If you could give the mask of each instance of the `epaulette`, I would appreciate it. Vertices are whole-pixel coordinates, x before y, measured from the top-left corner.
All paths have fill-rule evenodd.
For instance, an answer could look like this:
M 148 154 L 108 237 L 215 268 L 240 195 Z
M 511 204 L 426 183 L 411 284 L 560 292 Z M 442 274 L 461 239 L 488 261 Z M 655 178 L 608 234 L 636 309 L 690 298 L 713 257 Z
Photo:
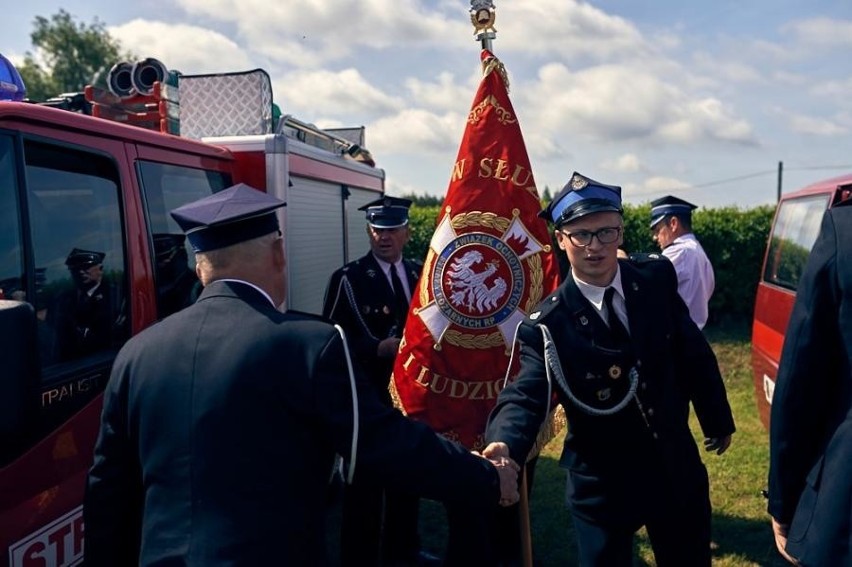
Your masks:
M 666 259 L 662 254 L 656 253 L 633 253 L 629 255 L 629 260 L 635 263 L 640 264 Z
M 556 307 L 560 303 L 558 293 L 554 292 L 543 300 L 539 304 L 526 318 L 525 322 L 529 324 L 535 324 L 540 322 L 548 316 Z

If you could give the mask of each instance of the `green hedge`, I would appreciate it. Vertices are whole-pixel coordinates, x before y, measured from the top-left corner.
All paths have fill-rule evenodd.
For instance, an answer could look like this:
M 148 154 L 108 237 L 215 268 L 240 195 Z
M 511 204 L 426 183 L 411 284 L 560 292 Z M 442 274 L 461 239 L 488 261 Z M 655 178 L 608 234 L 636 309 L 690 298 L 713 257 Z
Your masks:
M 693 230 L 704 248 L 714 267 L 716 282 L 715 291 L 710 304 L 710 324 L 721 323 L 746 323 L 752 319 L 756 290 L 774 210 L 773 206 L 768 205 L 749 209 L 730 207 L 711 209 L 698 209 L 693 215 Z M 648 224 L 650 217 L 650 205 L 625 205 L 624 223 L 625 248 L 630 252 L 659 252 L 659 248 L 653 240 Z M 425 259 L 440 208 L 436 206 L 425 207 L 414 205 L 411 209 L 411 238 L 404 253 L 409 258 Z M 567 268 L 564 253 L 558 250 L 554 243 L 564 273 Z

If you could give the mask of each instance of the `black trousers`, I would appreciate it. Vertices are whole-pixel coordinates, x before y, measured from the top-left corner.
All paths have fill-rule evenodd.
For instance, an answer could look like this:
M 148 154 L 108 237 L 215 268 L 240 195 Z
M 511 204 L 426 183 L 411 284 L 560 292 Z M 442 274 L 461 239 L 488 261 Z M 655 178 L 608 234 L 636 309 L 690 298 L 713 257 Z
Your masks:
M 657 567 L 711 567 L 711 510 L 706 472 L 702 467 L 703 476 L 687 494 L 674 494 L 665 487 L 657 487 L 652 501 L 641 514 L 654 552 Z M 578 546 L 580 567 L 631 567 L 633 563 L 633 545 L 635 533 L 641 526 L 619 525 L 604 525 L 585 515 L 580 515 L 572 513 Z
M 346 567 L 379 565 L 381 563 L 415 563 L 419 548 L 419 539 L 417 531 L 419 504 L 418 497 L 410 494 L 387 490 L 375 484 L 356 481 L 352 484 L 344 487 L 342 513 L 341 538 L 341 564 Z

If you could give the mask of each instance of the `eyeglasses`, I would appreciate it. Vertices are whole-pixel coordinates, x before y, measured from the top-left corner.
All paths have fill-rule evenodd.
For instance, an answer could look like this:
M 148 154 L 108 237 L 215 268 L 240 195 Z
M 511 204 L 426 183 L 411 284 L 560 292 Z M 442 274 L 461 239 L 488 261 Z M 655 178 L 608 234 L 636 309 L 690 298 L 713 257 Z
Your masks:
M 619 226 L 617 227 L 606 227 L 593 231 L 580 230 L 575 232 L 569 233 L 561 231 L 570 241 L 574 246 L 581 247 L 586 247 L 590 245 L 595 236 L 601 244 L 609 244 L 614 242 L 618 239 L 623 227 Z

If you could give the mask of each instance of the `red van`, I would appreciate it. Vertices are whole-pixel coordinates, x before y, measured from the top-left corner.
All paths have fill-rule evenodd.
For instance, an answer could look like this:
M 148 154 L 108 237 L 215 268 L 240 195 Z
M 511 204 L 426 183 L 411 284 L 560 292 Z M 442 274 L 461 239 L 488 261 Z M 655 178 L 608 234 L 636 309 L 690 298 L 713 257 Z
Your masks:
M 852 196 L 852 173 L 815 183 L 792 193 L 783 195 L 777 207 L 767 245 L 761 277 L 758 285 L 752 331 L 752 363 L 756 400 L 762 422 L 768 429 L 771 403 L 785 334 L 796 294 L 797 287 L 812 247 L 817 237 L 823 216 L 827 209 Z

